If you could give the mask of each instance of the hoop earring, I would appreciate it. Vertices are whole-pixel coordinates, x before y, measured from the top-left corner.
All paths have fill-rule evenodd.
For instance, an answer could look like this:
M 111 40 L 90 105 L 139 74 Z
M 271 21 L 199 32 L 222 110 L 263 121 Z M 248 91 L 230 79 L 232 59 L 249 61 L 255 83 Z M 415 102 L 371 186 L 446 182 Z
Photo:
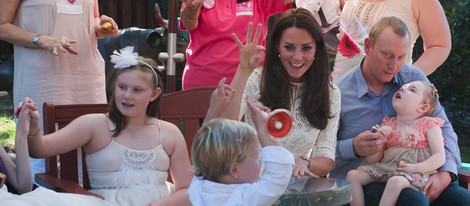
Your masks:
M 280 58 L 280 53 L 278 53 L 278 58 Z

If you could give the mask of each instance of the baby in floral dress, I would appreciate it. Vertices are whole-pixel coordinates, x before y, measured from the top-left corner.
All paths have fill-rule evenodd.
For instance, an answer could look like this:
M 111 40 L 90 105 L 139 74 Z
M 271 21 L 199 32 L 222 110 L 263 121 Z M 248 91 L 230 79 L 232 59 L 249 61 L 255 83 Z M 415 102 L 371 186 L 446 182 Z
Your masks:
M 401 191 L 406 188 L 410 188 L 421 189 L 427 181 L 430 174 L 435 173 L 445 162 L 444 142 L 441 129 L 445 120 L 434 117 L 430 117 L 433 113 L 438 102 L 438 96 L 437 91 L 433 85 L 422 81 L 415 81 L 404 85 L 401 89 L 394 94 L 392 102 L 393 107 L 397 113 L 396 117 L 388 118 L 384 118 L 380 126 L 371 128 L 373 132 L 380 132 L 387 141 L 385 147 L 380 151 L 372 155 L 366 157 L 367 165 L 363 165 L 358 168 L 347 173 L 347 179 L 351 182 L 352 188 L 352 200 L 351 205 L 364 205 L 364 194 L 362 186 L 375 181 L 380 182 L 386 182 L 386 187 L 379 205 L 395 205 Z

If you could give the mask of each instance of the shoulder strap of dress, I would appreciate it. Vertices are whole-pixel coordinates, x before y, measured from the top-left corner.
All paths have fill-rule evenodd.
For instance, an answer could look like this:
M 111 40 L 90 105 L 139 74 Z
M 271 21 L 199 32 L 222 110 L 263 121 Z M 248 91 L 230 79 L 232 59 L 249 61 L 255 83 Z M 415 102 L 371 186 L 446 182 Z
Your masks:
M 109 131 L 112 137 L 113 133 L 112 131 L 116 128 L 116 124 L 112 122 L 108 115 L 106 114 L 104 114 L 106 117 L 108 121 L 109 127 Z
M 161 122 L 162 121 L 158 120 L 158 125 L 160 136 L 160 144 L 163 145 L 163 138 L 161 126 Z

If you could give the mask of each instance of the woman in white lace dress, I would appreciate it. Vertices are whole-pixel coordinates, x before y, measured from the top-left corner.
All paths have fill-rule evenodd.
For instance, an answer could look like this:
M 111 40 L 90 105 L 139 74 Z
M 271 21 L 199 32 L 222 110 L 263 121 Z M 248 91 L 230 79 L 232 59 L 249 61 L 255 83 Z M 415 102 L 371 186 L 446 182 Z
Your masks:
M 54 133 L 44 136 L 37 133 L 38 129 L 39 114 L 35 112 L 32 116 L 30 137 L 28 141 L 31 154 L 36 157 L 48 157 L 69 151 L 81 146 L 86 155 L 91 191 L 101 195 L 113 205 L 126 206 L 141 206 L 148 205 L 154 201 L 152 205 L 190 205 L 186 192 L 192 177 L 188 152 L 183 135 L 175 125 L 155 118 L 161 94 L 162 83 L 155 69 L 156 65 L 155 61 L 138 57 L 131 47 L 125 47 L 120 53 L 116 52 L 111 56 L 111 60 L 118 69 L 115 84 L 114 96 L 110 104 L 110 110 L 108 114 L 93 114 L 81 116 L 62 129 Z M 169 169 L 171 172 L 174 185 L 166 182 Z M 33 101 L 27 97 L 24 101 Z
M 263 68 L 255 69 L 261 53 L 264 49 L 255 42 L 245 45 L 236 39 L 238 45 L 240 49 L 240 65 L 231 86 L 240 92 L 235 93 L 234 100 L 225 113 L 226 117 L 242 119 L 252 124 L 246 104 L 246 97 L 259 98 L 253 101 L 257 104 L 266 106 L 272 110 L 280 108 L 290 110 L 294 119 L 293 130 L 281 142 L 295 157 L 294 177 L 307 175 L 326 176 L 334 165 L 336 140 L 336 134 L 338 126 L 340 103 L 340 93 L 337 87 L 331 82 L 326 49 L 321 30 L 310 12 L 302 8 L 285 11 L 273 25 L 272 30 L 267 42 L 265 62 Z

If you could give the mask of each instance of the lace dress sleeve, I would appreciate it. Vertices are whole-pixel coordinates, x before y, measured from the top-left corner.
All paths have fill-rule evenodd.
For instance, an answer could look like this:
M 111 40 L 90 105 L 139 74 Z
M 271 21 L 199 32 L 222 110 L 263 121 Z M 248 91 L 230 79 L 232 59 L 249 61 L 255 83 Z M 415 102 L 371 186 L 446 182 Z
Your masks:
M 321 131 L 319 135 L 315 144 L 314 150 L 312 150 L 312 157 L 320 156 L 324 156 L 335 160 L 335 151 L 337 138 L 336 137 L 339 124 L 340 110 L 340 91 L 337 86 L 333 84 L 333 86 L 330 90 L 330 104 L 331 102 L 330 109 L 332 118 L 328 120 L 327 127 Z

